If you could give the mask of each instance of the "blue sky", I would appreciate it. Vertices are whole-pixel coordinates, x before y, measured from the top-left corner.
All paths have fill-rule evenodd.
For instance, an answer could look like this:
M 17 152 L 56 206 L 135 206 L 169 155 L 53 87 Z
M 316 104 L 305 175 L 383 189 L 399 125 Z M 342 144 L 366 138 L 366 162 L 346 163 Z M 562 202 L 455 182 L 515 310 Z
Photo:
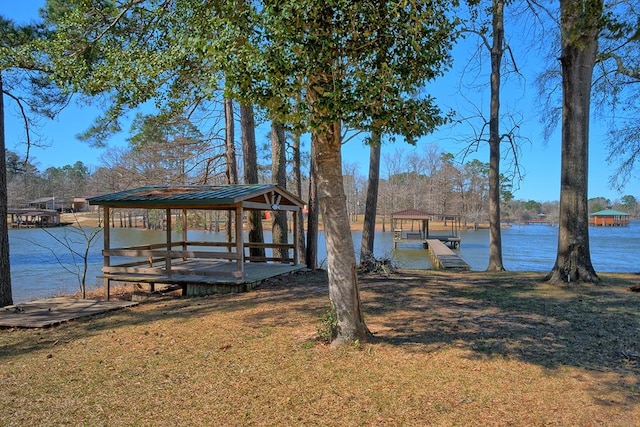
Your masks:
M 520 134 L 529 141 L 522 146 L 520 161 L 526 176 L 515 194 L 516 199 L 547 201 L 559 200 L 560 191 L 560 135 L 558 129 L 547 142 L 542 139 L 542 127 L 538 119 L 537 95 L 531 84 L 533 77 L 527 82 L 504 88 L 501 103 L 503 111 L 512 108 L 530 113 L 521 124 Z M 86 129 L 99 112 L 96 108 L 72 104 L 53 121 L 42 119 L 37 134 L 48 147 L 33 149 L 31 155 L 40 171 L 52 166 L 58 167 L 74 163 L 79 160 L 91 167 L 98 167 L 103 149 L 97 149 L 77 140 L 76 135 Z M 589 197 L 606 197 L 613 201 L 629 193 L 640 199 L 640 187 L 637 173 L 621 194 L 608 187 L 608 179 L 615 167 L 607 164 L 606 130 L 599 126 L 598 119 L 594 118 L 591 125 L 591 145 L 589 169 Z M 466 61 L 467 50 L 462 46 L 453 51 L 457 66 L 445 77 L 426 89 L 437 98 L 442 110 L 455 109 L 462 112 L 466 107 L 463 99 L 468 96 L 487 109 L 489 94 L 466 94 L 462 96 L 459 91 L 459 71 Z M 422 153 L 427 144 L 437 144 L 444 152 L 459 153 L 465 146 L 459 141 L 469 134 L 470 130 L 459 125 L 454 128 L 444 128 L 429 136 L 423 137 L 415 147 L 400 141 L 383 146 L 383 156 L 392 154 L 400 147 L 407 155 L 412 149 Z M 44 4 L 44 0 L 0 0 L 0 14 L 19 23 L 24 24 L 37 19 L 38 9 Z M 25 148 L 17 143 L 23 139 L 22 127 L 11 100 L 5 98 L 6 132 L 7 148 L 21 154 Z M 346 143 L 343 148 L 343 161 L 360 165 L 360 175 L 367 176 L 369 151 L 358 138 Z M 109 142 L 110 146 L 124 145 L 127 134 L 114 136 Z M 488 162 L 488 147 L 483 147 L 473 156 L 484 162 Z M 527 55 L 526 61 L 530 64 L 537 60 Z M 257 137 L 262 138 L 264 133 L 258 132 Z M 384 175 L 385 168 L 383 159 L 382 171 Z

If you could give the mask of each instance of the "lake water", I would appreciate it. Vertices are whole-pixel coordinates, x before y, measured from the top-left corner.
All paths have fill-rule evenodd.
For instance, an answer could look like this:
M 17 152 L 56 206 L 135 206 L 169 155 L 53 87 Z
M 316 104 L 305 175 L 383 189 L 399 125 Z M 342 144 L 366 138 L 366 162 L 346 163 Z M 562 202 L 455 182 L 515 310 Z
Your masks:
M 78 276 L 65 270 L 60 263 L 73 270 L 76 264 L 70 251 L 41 229 L 9 230 L 12 285 L 14 303 L 18 303 L 37 298 L 79 291 Z M 557 246 L 557 227 L 545 225 L 515 225 L 510 228 L 503 229 L 503 261 L 506 269 L 514 271 L 534 271 L 547 272 L 553 267 Z M 635 273 L 640 272 L 640 221 L 632 221 L 630 227 L 590 227 L 591 258 L 597 272 L 622 272 Z M 377 232 L 374 251 L 376 257 L 392 258 L 395 264 L 402 268 L 429 269 L 432 265 L 425 251 L 418 245 L 414 247 L 404 246 L 393 252 L 393 232 Z M 475 270 L 485 270 L 488 263 L 489 230 L 462 231 L 462 245 L 455 251 Z M 146 243 L 159 243 L 164 241 L 164 232 L 135 229 L 111 229 L 112 247 L 130 246 Z M 102 263 L 101 251 L 103 246 L 102 236 L 98 236 L 88 256 L 89 264 L 87 283 L 89 287 L 97 286 Z M 82 237 L 70 232 L 68 227 L 47 229 L 56 236 L 72 240 L 71 245 L 80 250 L 85 246 Z M 188 238 L 194 240 L 225 240 L 224 233 L 190 231 Z M 326 266 L 326 252 L 323 235 L 319 235 L 318 261 L 320 266 Z M 353 232 L 354 248 L 359 252 L 362 232 Z M 181 241 L 181 235 L 177 233 L 173 239 Z M 77 264 L 81 263 L 82 259 L 77 259 Z

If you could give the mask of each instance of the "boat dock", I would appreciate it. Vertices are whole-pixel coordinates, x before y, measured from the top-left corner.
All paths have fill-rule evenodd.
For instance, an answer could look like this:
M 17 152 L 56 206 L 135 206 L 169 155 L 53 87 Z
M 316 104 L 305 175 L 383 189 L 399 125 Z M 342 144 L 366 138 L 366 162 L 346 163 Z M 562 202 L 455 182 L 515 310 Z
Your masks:
M 456 254 L 446 245 L 441 241 L 437 239 L 427 239 L 426 244 L 433 261 L 434 267 L 447 270 L 464 270 L 466 271 L 471 270 L 470 266 L 460 257 Z

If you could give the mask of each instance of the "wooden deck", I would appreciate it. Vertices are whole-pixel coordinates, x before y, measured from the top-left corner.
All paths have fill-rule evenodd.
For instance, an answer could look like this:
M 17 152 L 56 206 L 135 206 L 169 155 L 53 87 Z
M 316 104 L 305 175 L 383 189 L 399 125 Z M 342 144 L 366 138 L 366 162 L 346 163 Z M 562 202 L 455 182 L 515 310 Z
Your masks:
M 407 232 L 403 235 L 402 233 L 397 233 L 394 237 L 394 249 L 396 249 L 398 245 L 403 244 L 420 244 L 424 246 L 422 247 L 427 247 L 428 240 L 437 240 L 448 246 L 452 248 L 456 248 L 460 246 L 461 238 L 456 236 L 448 235 L 431 235 L 427 238 L 422 237 L 421 233 L 417 232 Z
M 0 310 L 0 327 L 40 328 L 53 326 L 70 320 L 82 317 L 95 315 L 106 312 L 125 308 L 137 305 L 137 302 L 127 301 L 107 301 L 84 299 L 86 300 L 63 297 L 57 297 L 41 300 L 37 300 L 5 307 Z
M 437 239 L 427 239 L 426 243 L 433 260 L 434 266 L 440 269 L 451 270 L 471 270 L 470 266 L 441 241 Z
M 145 273 L 130 273 L 126 272 L 110 273 L 103 273 L 100 278 L 118 282 L 131 283 L 146 283 L 150 285 L 150 291 L 154 291 L 156 284 L 180 285 L 184 296 L 193 296 L 223 293 L 243 292 L 253 289 L 263 281 L 269 278 L 293 272 L 305 268 L 305 265 L 298 265 L 279 263 L 268 263 L 248 262 L 244 264 L 244 273 L 242 277 L 237 277 L 236 266 L 235 262 L 210 260 L 189 259 L 182 261 L 174 261 L 171 266 L 171 270 L 168 274 L 163 265 L 152 269 L 146 269 Z

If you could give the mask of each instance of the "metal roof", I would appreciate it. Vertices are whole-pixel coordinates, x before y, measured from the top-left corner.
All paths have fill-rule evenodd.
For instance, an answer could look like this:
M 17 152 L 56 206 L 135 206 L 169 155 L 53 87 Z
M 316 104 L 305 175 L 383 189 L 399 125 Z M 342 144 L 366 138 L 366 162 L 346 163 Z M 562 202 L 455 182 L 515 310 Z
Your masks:
M 397 219 L 420 220 L 427 220 L 432 218 L 430 217 L 436 217 L 456 218 L 460 215 L 451 214 L 435 213 L 431 213 L 412 208 L 392 213 L 392 218 Z
M 290 210 L 301 208 L 304 204 L 301 199 L 274 184 L 239 184 L 235 185 L 220 185 L 146 186 L 88 198 L 89 204 L 111 207 L 146 208 L 179 208 L 202 209 L 233 209 L 239 204 L 248 209 L 279 210 L 277 209 Z
M 629 214 L 627 213 L 611 209 L 605 209 L 607 210 L 603 210 L 596 212 L 592 213 L 591 216 L 629 216 Z

